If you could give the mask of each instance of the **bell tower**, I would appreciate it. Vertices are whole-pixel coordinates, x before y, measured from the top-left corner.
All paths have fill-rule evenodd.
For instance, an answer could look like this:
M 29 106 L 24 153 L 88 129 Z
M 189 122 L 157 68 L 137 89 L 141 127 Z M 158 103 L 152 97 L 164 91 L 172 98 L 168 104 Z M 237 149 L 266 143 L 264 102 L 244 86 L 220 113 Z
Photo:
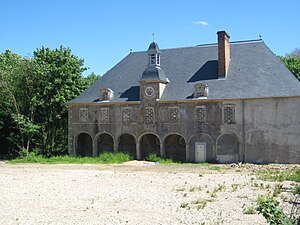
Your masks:
M 168 82 L 165 73 L 161 67 L 161 52 L 159 49 L 158 45 L 154 40 L 149 46 L 148 51 L 147 49 L 148 61 L 148 65 L 146 69 L 144 71 L 140 80 L 140 99 L 143 101 L 151 101 L 149 102 L 155 101 L 160 98 L 166 85 Z

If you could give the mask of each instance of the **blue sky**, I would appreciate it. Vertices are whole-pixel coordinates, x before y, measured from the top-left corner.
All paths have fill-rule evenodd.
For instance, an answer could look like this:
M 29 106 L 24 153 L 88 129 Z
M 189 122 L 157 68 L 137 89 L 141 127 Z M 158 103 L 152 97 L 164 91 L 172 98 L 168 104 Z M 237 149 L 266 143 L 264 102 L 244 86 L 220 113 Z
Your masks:
M 231 41 L 258 39 L 260 33 L 265 42 L 275 54 L 284 55 L 300 47 L 300 21 L 299 17 L 300 1 L 296 0 L 285 1 L 281 0 L 255 0 L 247 1 L 229 0 L 225 1 L 219 0 L 151 0 L 105 0 L 0 0 L 0 53 L 8 49 L 23 56 L 31 56 L 34 50 L 42 46 L 56 48 L 62 45 L 70 48 L 75 55 L 85 60 L 85 65 L 90 68 L 85 74 L 93 72 L 102 75 L 117 63 L 132 50 L 139 51 L 147 50 L 148 46 L 152 40 L 152 33 L 155 33 L 155 39 L 161 49 L 191 46 L 199 44 L 215 43 L 217 38 L 216 34 L 217 30 L 225 30 L 231 35 Z

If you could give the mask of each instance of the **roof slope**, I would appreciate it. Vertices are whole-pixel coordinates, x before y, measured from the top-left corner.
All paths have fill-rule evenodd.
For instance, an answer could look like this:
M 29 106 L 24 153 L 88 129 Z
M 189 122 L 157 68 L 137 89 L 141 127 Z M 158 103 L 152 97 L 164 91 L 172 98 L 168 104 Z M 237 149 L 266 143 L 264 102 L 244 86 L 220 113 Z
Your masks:
M 254 40 L 256 41 L 234 42 L 230 43 L 231 58 L 227 76 L 225 79 L 218 79 L 217 72 L 217 44 L 161 50 L 161 67 L 170 81 L 167 85 L 160 100 L 178 100 L 191 99 L 194 92 L 194 83 L 203 82 L 207 84 L 209 88 L 209 94 L 207 99 L 228 99 L 278 97 L 295 96 L 300 96 L 300 83 L 266 45 L 262 40 Z M 139 81 L 143 72 L 147 68 L 148 58 L 147 51 L 131 53 L 128 55 L 85 91 L 69 103 L 84 103 L 97 102 L 100 94 L 99 89 L 105 87 L 114 90 L 114 98 L 111 102 L 139 101 Z

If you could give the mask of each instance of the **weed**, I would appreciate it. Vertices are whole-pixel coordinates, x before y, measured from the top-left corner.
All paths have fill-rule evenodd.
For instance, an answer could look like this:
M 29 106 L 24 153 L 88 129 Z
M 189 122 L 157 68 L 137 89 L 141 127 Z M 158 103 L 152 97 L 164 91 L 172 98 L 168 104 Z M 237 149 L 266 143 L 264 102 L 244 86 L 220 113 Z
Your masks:
M 175 188 L 175 191 L 182 192 L 180 191 L 185 191 L 185 188 L 183 187 L 179 187 L 181 188 Z
M 275 170 L 264 170 L 256 172 L 256 176 L 260 179 L 266 181 L 272 181 L 283 182 L 284 180 L 288 180 L 298 182 L 300 182 L 300 169 L 295 169 L 291 170 L 287 170 L 283 171 Z
M 147 161 L 154 162 L 159 162 L 161 164 L 170 164 L 174 163 L 174 161 L 170 159 L 166 159 L 159 157 L 155 154 L 150 154 L 146 159 Z
M 184 208 L 189 210 L 190 208 L 189 204 L 187 203 L 181 203 L 180 208 Z
M 200 186 L 194 186 L 190 188 L 189 191 L 192 192 L 197 191 L 201 191 L 202 189 L 202 187 Z
M 275 184 L 275 187 L 273 191 L 273 197 L 277 197 L 281 192 L 282 186 L 282 184 Z
M 254 206 L 250 206 L 245 208 L 244 207 L 243 212 L 245 214 L 256 214 L 256 208 Z
M 237 190 L 240 186 L 240 184 L 233 184 L 231 185 L 233 193 L 235 191 L 237 191 Z
M 285 215 L 283 211 L 277 206 L 279 206 L 279 202 L 275 199 L 272 197 L 260 197 L 257 202 L 258 204 L 258 206 L 256 210 L 265 217 L 266 220 L 272 225 L 280 224 L 291 225 L 293 224 L 293 220 L 289 219 L 287 215 Z

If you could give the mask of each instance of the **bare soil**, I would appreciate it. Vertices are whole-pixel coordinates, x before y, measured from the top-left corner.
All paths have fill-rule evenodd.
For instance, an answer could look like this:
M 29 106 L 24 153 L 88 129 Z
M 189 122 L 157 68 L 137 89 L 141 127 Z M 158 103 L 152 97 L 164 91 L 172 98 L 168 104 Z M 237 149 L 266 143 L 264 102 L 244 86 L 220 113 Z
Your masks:
M 248 164 L 244 165 L 219 165 L 222 170 L 211 170 L 217 168 L 190 164 L 156 165 L 152 163 L 137 161 L 116 165 L 76 165 L 72 164 L 62 165 L 18 164 L 14 165 L 3 162 L 0 163 L 0 224 L 144 224 L 255 224 L 268 224 L 261 214 L 245 214 L 245 209 L 255 208 L 258 196 L 266 194 L 274 189 L 275 183 L 258 180 L 252 172 L 262 168 L 262 166 Z M 286 201 L 292 197 L 289 192 L 282 192 L 279 198 L 285 211 L 289 212 L 291 205 Z M 282 182 L 284 187 L 290 187 L 293 182 L 286 181 Z M 297 166 L 280 165 L 284 169 Z

